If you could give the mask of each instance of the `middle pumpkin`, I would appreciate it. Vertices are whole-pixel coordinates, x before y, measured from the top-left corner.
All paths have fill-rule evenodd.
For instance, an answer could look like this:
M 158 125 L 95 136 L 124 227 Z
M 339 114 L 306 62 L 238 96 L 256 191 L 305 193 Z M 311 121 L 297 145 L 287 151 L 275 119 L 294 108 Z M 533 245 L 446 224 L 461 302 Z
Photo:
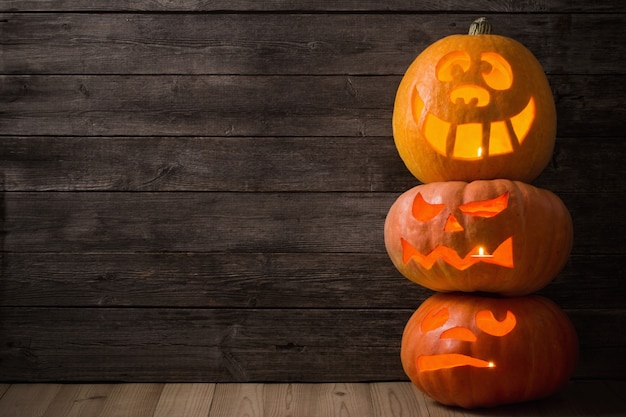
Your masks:
M 417 186 L 405 192 L 394 202 L 387 215 L 384 231 L 386 249 L 396 268 L 407 278 L 423 286 L 436 291 L 490 292 L 509 296 L 530 294 L 542 288 L 554 278 L 567 261 L 573 242 L 573 228 L 570 214 L 561 199 L 551 192 L 521 182 L 500 180 L 480 180 L 469 183 L 461 181 L 436 182 Z

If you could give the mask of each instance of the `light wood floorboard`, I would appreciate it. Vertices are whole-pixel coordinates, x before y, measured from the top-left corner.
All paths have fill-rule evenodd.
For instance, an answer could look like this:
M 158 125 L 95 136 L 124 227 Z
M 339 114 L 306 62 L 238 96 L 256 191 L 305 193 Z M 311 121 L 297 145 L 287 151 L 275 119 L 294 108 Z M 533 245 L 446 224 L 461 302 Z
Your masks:
M 443 406 L 426 397 L 408 382 L 352 383 L 308 383 L 272 384 L 250 383 L 242 384 L 186 383 L 174 384 L 0 384 L 0 417 L 215 417 L 412 417 L 416 416 L 443 417 L 487 416 L 494 417 L 621 417 L 626 416 L 626 380 L 612 381 L 571 381 L 564 390 L 549 398 L 529 403 L 478 410 L 465 410 Z
M 215 388 L 215 384 L 189 383 L 191 384 L 170 384 L 165 385 L 157 404 L 153 417 L 207 417 L 213 400 Z

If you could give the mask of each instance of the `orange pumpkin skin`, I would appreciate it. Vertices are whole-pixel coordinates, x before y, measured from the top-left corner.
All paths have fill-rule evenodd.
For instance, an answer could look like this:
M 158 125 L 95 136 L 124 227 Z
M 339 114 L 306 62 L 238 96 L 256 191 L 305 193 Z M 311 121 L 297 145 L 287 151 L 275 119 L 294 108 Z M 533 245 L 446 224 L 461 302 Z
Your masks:
M 398 152 L 411 173 L 422 182 L 487 179 L 503 178 L 531 182 L 545 168 L 552 156 L 556 133 L 556 113 L 554 101 L 547 79 L 539 62 L 527 48 L 515 40 L 502 36 L 487 34 L 475 35 L 452 35 L 435 42 L 423 51 L 408 68 L 398 88 L 393 111 L 393 135 Z M 502 72 L 510 71 L 510 77 L 503 81 L 494 81 L 491 69 L 496 66 L 501 67 Z M 463 94 L 473 92 L 468 86 L 477 86 L 478 95 L 476 102 Z M 502 143 L 503 147 L 497 150 L 496 143 Z
M 385 247 L 394 265 L 406 278 L 435 291 L 487 292 L 510 296 L 526 295 L 541 289 L 553 279 L 566 263 L 573 244 L 573 229 L 571 216 L 563 202 L 554 193 L 521 182 L 505 180 L 482 180 L 469 183 L 458 181 L 439 182 L 419 185 L 403 193 L 390 208 L 384 226 Z M 487 255 L 494 254 L 493 258 L 479 256 L 479 245 Z
M 438 293 L 426 300 L 417 310 L 407 323 L 402 338 L 401 357 L 404 370 L 414 384 L 427 395 L 443 404 L 460 406 L 465 408 L 488 407 L 537 399 L 551 395 L 565 384 L 574 372 L 578 356 L 578 339 L 574 328 L 567 316 L 558 306 L 548 299 L 536 295 L 507 298 L 482 297 L 474 295 Z M 490 334 L 483 330 L 486 326 L 477 324 L 479 313 L 488 317 L 490 311 L 497 322 L 494 327 L 503 331 Z M 447 368 L 438 368 L 441 358 L 447 358 Z M 461 365 L 468 358 L 476 358 L 476 364 Z M 512 327 L 505 324 L 512 316 L 515 320 Z M 475 335 L 475 340 L 467 335 Z

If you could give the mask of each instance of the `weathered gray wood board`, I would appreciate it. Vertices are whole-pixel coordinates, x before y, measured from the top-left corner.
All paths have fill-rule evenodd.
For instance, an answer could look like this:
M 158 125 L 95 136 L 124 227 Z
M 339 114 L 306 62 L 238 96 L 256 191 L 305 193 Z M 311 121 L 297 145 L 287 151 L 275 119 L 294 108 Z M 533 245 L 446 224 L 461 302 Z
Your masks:
M 392 100 L 403 73 L 417 53 L 439 37 L 462 32 L 473 19 L 487 13 L 497 31 L 527 44 L 543 65 L 554 93 L 558 114 L 558 138 L 552 162 L 533 184 L 553 191 L 564 200 L 574 218 L 575 242 L 571 258 L 561 274 L 541 292 L 568 311 L 582 338 L 578 378 L 623 378 L 626 374 L 626 222 L 620 216 L 626 204 L 626 69 L 626 9 L 623 2 L 541 1 L 528 2 L 454 1 L 138 1 L 0 1 L 0 381 L 357 381 L 405 379 L 399 360 L 400 337 L 407 318 L 431 292 L 399 276 L 385 253 L 382 228 L 387 210 L 400 193 L 418 184 L 401 163 L 391 137 Z
M 150 137 L 21 137 L 3 136 L 4 166 L 3 188 L 8 191 L 214 191 L 293 192 L 298 191 L 321 192 L 402 192 L 418 184 L 402 163 L 390 136 L 376 137 Z M 623 180 L 623 137 L 587 136 L 558 139 L 552 162 L 533 183 L 540 187 L 563 193 L 621 193 L 626 187 Z
M 319 75 L 336 74 L 373 75 L 402 74 L 414 56 L 434 41 L 450 34 L 465 32 L 473 17 L 467 15 L 447 14 L 389 14 L 383 13 L 345 14 L 223 13 L 211 14 L 92 14 L 7 13 L 2 18 L 6 57 L 0 65 L 4 73 L 65 74 L 303 74 Z M 612 13 L 592 14 L 547 13 L 538 15 L 516 14 L 495 14 L 490 16 L 499 34 L 515 38 L 534 51 L 548 74 L 623 74 L 621 59 L 626 52 L 626 45 L 619 42 L 598 43 L 594 40 L 626 35 L 621 14 Z
M 68 192 L 22 193 L 8 193 L 4 202 L 5 220 L 4 249 L 11 252 L 225 252 L 248 253 L 252 252 L 291 253 L 363 253 L 367 262 L 367 254 L 385 252 L 381 235 L 386 213 L 397 195 L 386 193 L 300 193 L 164 192 L 130 193 L 100 192 L 94 193 Z M 622 238 L 626 233 L 626 227 L 611 216 L 612 209 L 626 205 L 626 199 L 621 194 L 563 194 L 563 200 L 571 209 L 577 233 L 573 254 L 622 254 L 626 249 L 626 242 Z
M 33 307 L 29 308 L 2 308 L 2 333 L 11 351 L 3 357 L 12 365 L 4 370 L 6 379 L 64 379 L 71 375 L 71 379 L 81 381 L 130 379 L 137 381 L 169 380 L 233 382 L 242 381 L 302 380 L 309 381 L 397 380 L 405 378 L 398 362 L 398 347 L 403 328 L 402 324 L 408 320 L 414 310 L 388 309 L 307 309 L 111 308 L 68 308 Z M 576 372 L 578 377 L 620 377 L 613 368 L 624 369 L 623 346 L 617 346 L 612 331 L 622 320 L 623 311 L 576 311 L 568 311 L 577 326 L 582 343 L 581 364 Z
M 271 0 L 260 2 L 253 0 L 182 0 L 174 2 L 169 0 L 112 0 L 105 3 L 88 0 L 1 0 L 0 10 L 13 11 L 95 11 L 99 12 L 132 11 L 235 11 L 243 12 L 252 11 L 301 11 L 334 12 L 368 11 L 383 12 L 396 11 L 419 12 L 454 12 L 458 11 L 476 13 L 507 12 L 522 12 L 526 13 L 543 12 L 570 12 L 575 13 L 614 12 L 625 12 L 624 4 L 611 0 L 600 0 L 589 4 L 584 0 L 540 0 L 515 2 L 483 0 L 468 1 L 464 0 L 390 0 L 383 2 L 376 0 L 338 0 L 331 3 L 325 0 Z
M 196 76 L 183 75 L 145 76 L 117 76 L 19 75 L 15 76 L 0 76 L 0 95 L 7 104 L 0 127 L 6 135 L 139 136 L 253 136 L 390 136 L 393 101 L 401 76 L 234 76 L 230 75 Z M 626 116 L 626 109 L 619 105 L 626 93 L 625 77 L 618 75 L 582 76 L 569 75 L 551 77 L 558 114 L 558 128 L 560 136 L 617 136 Z

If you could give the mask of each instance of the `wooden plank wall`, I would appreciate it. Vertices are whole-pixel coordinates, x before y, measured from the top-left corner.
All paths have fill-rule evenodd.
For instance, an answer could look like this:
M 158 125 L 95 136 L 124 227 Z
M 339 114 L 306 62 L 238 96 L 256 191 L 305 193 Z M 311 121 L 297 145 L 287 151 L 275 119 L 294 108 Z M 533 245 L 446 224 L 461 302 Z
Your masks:
M 575 226 L 575 247 L 565 270 L 542 292 L 569 312 L 579 332 L 582 351 L 577 378 L 622 378 L 626 375 L 625 238 L 626 177 L 624 135 L 626 128 L 626 3 L 620 0 L 446 1 L 296 0 L 132 0 L 0 0 L 0 202 L 2 255 L 0 289 L 0 381 L 356 381 L 405 379 L 399 361 L 399 342 L 405 322 L 429 292 L 399 276 L 385 253 L 382 231 L 386 211 L 400 193 L 417 184 L 399 160 L 391 135 L 392 104 L 401 76 L 415 56 L 435 39 L 465 31 L 471 20 L 486 14 L 498 33 L 518 39 L 535 53 L 548 75 L 558 107 L 558 140 L 552 163 L 533 184 L 556 192 L 571 210 Z

